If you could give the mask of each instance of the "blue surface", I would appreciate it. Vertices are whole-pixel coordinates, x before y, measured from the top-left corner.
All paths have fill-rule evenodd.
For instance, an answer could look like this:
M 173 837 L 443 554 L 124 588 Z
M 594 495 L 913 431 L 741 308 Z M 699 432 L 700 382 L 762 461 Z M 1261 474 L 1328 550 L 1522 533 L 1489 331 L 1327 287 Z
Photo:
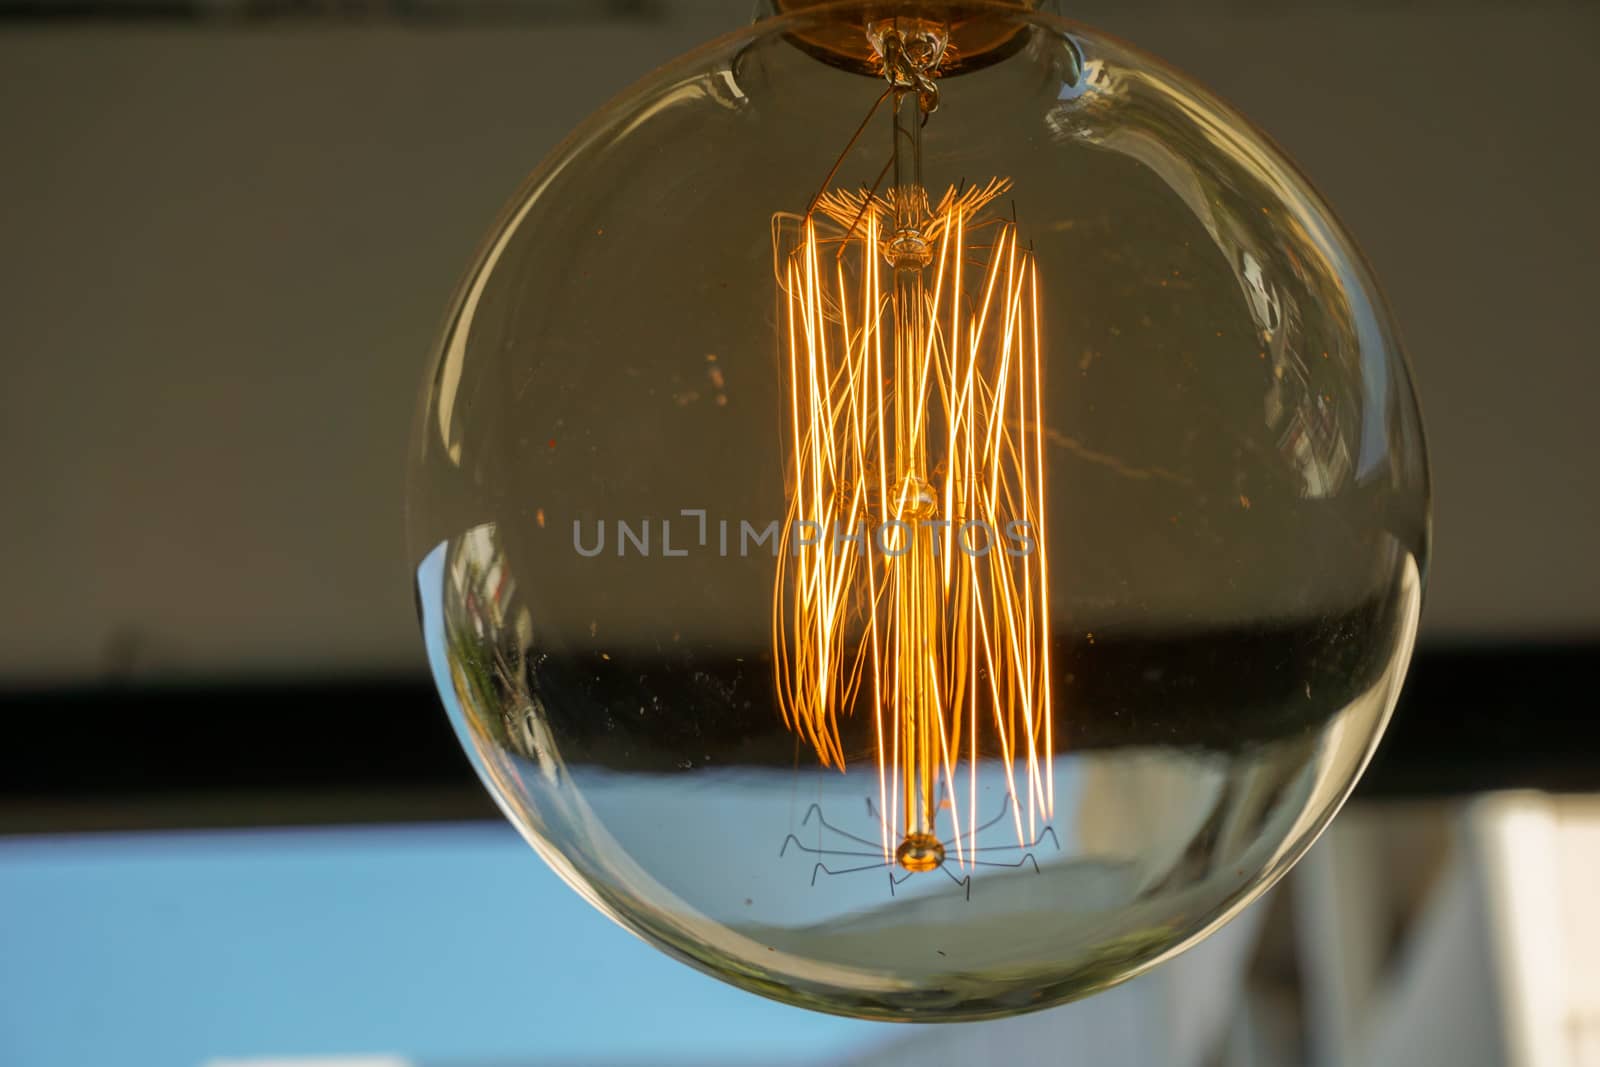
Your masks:
M 389 1053 L 422 1063 L 759 1064 L 824 1062 L 906 1033 L 904 1029 L 816 1015 L 744 994 L 664 957 L 598 914 L 558 880 L 507 825 L 466 825 L 0 839 L 0 1063 L 10 1067 L 201 1064 L 213 1058 Z

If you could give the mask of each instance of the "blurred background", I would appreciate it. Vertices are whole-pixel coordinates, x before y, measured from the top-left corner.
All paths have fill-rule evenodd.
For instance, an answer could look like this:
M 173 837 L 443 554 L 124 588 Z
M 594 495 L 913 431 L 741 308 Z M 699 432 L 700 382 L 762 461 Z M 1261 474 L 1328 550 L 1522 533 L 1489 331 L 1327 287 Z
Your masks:
M 1588 687 L 1600 662 L 1600 465 L 1592 435 L 1600 380 L 1593 321 L 1600 276 L 1599 7 L 1492 0 L 1090 0 L 1062 8 L 1169 59 L 1254 117 L 1314 178 L 1365 248 L 1403 326 L 1424 403 L 1434 467 L 1437 538 L 1419 653 L 1387 739 L 1350 807 L 1291 877 L 1217 936 L 1153 974 L 1086 1002 L 1008 1022 L 926 1030 L 836 1020 L 756 1000 L 679 966 L 619 932 L 564 887 L 498 817 L 460 752 L 426 677 L 402 535 L 404 450 L 417 388 L 451 291 L 499 208 L 538 161 L 584 116 L 654 65 L 749 20 L 753 0 L 176 0 L 0 3 L 0 503 L 5 549 L 0 561 L 0 1064 L 298 1064 L 305 1065 L 1094 1063 L 1100 1065 L 1600 1065 L 1600 727 Z

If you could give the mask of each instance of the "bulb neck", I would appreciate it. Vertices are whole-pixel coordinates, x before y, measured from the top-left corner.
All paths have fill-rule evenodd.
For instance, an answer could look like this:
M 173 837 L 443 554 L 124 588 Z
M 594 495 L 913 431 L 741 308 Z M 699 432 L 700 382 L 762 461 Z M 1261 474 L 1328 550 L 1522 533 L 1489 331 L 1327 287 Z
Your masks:
M 792 43 L 821 62 L 860 74 L 877 75 L 882 72 L 881 59 L 863 31 L 875 24 L 894 21 L 906 22 L 918 17 L 934 19 L 946 27 L 948 45 L 942 66 L 944 77 L 984 68 L 1015 54 L 1028 42 L 1031 16 L 1037 13 L 1058 13 L 1059 0 L 888 0 L 844 6 L 835 0 L 755 0 L 755 17 L 790 16 L 792 21 L 786 36 Z M 886 10 L 915 13 L 889 15 Z

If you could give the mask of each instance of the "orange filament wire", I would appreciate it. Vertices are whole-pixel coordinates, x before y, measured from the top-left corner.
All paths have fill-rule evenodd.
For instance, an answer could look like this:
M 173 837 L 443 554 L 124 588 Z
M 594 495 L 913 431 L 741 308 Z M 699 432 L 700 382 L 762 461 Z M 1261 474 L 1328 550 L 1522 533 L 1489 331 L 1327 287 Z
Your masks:
M 985 211 L 1010 185 L 998 179 L 962 192 L 951 188 L 933 208 L 919 187 L 916 229 L 896 228 L 897 195 L 834 191 L 820 195 L 811 215 L 773 217 L 774 247 L 788 374 L 789 507 L 782 538 L 772 620 L 780 708 L 785 722 L 828 766 L 846 769 L 839 720 L 864 706 L 873 716 L 885 862 L 907 843 L 936 841 L 938 808 L 948 810 L 956 861 L 966 863 L 976 845 L 978 763 L 996 757 L 1003 768 L 1019 845 L 1051 815 L 1054 799 L 1048 595 L 1037 264 L 1010 221 Z M 965 808 L 956 778 L 966 762 Z M 907 256 L 907 239 L 926 255 Z

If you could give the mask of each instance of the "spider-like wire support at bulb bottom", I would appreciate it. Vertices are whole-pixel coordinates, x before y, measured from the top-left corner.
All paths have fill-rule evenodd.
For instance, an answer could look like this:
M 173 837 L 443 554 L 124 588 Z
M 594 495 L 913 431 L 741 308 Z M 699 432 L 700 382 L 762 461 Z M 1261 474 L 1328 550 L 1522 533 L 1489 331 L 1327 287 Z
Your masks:
M 801 827 L 817 825 L 819 845 L 805 845 L 794 832 L 787 834 L 780 848 L 779 858 L 785 857 L 791 849 L 808 855 L 825 858 L 815 860 L 809 882 L 814 888 L 820 875 L 840 876 L 879 870 L 887 872 L 890 895 L 918 873 L 940 871 L 971 900 L 972 868 L 1001 868 L 1018 870 L 1031 867 L 1036 874 L 1041 872 L 1035 851 L 1047 841 L 1058 853 L 1061 845 L 1052 825 L 1042 826 L 1033 840 L 1020 845 L 1016 843 L 982 845 L 978 843 L 980 835 L 1007 820 L 1010 814 L 1011 797 L 1003 797 L 1000 810 L 992 819 L 962 835 L 964 860 L 958 865 L 968 872 L 960 875 L 943 862 L 922 870 L 906 869 L 902 858 L 884 859 L 878 843 L 828 822 L 819 803 L 811 803 L 801 821 Z M 828 865 L 828 858 L 838 861 L 872 858 L 875 862 L 834 868 Z M 865 799 L 869 818 L 882 825 L 883 817 L 870 796 Z M 952 837 L 948 839 L 936 839 L 942 856 L 955 852 L 956 840 Z M 824 832 L 841 839 L 839 847 L 826 846 L 820 843 Z M 993 856 L 998 853 L 1010 853 L 1017 856 L 1014 862 L 991 858 L 979 860 L 978 855 Z M 848 845 L 861 845 L 861 850 Z

